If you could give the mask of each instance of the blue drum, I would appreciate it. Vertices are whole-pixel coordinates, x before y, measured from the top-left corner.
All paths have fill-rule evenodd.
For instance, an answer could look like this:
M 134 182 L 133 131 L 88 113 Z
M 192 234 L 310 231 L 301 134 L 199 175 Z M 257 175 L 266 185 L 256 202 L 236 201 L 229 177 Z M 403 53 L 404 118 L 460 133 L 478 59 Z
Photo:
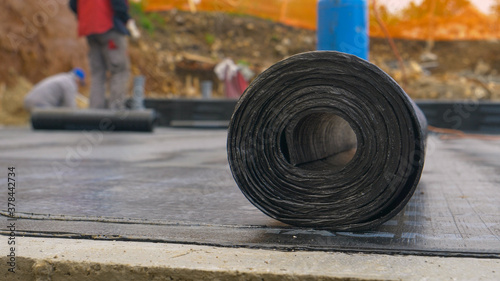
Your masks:
M 366 0 L 318 0 L 317 28 L 317 50 L 331 50 L 338 51 L 355 55 L 363 59 L 367 60 L 369 51 L 368 22 L 368 6 Z

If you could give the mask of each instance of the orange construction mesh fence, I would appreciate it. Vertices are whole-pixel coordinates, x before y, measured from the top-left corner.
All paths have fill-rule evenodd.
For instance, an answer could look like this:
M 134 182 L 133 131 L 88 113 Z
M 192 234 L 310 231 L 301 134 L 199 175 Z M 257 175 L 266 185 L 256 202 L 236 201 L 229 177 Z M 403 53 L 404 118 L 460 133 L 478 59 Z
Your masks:
M 217 11 L 251 15 L 284 23 L 290 25 L 310 29 L 314 29 L 316 25 L 316 4 L 317 0 L 200 0 L 148 0 L 143 2 L 146 11 L 150 11 L 167 10 L 175 8 L 187 11 L 194 9 L 204 11 Z
M 382 19 L 385 23 L 391 36 L 395 38 L 416 39 L 425 40 L 429 39 L 440 40 L 473 40 L 500 39 L 500 0 L 496 0 L 497 4 L 492 7 L 491 15 L 480 12 L 469 0 L 424 0 L 418 5 L 412 2 L 404 9 L 396 14 L 389 13 L 382 0 L 378 7 Z M 143 0 L 145 11 L 154 11 L 169 10 L 174 8 L 186 11 L 216 11 L 251 15 L 302 28 L 316 29 L 316 12 L 317 0 Z M 372 12 L 370 11 L 370 26 L 369 31 L 371 37 L 385 37 Z M 370 5 L 370 10 L 374 7 Z

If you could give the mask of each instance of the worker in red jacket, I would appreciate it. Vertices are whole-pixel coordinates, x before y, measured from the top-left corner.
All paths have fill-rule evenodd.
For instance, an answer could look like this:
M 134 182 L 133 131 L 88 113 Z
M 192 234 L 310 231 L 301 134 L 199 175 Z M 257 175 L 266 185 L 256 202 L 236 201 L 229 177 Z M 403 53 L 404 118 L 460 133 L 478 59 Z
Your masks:
M 126 36 L 130 34 L 126 27 L 130 17 L 128 11 L 128 0 L 70 0 L 69 4 L 71 9 L 74 11 L 78 19 L 78 36 L 86 36 L 89 47 L 89 58 L 91 74 L 90 97 L 89 103 L 90 108 L 99 108 L 124 109 L 126 100 L 130 73 L 130 64 L 127 51 L 127 40 Z M 106 91 L 107 73 L 109 70 L 110 76 L 109 84 L 110 94 L 109 98 L 106 102 Z

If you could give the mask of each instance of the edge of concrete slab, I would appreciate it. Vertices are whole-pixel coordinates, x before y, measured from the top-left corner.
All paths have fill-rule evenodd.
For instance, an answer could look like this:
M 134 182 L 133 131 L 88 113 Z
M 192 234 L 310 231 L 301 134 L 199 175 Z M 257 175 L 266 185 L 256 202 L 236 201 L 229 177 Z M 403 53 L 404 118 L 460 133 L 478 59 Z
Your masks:
M 500 259 L 449 258 L 414 256 L 397 256 L 370 254 L 350 254 L 334 252 L 287 252 L 238 248 L 226 248 L 177 244 L 132 242 L 42 238 L 16 237 L 15 251 L 16 255 L 15 273 L 9 272 L 9 252 L 8 237 L 0 235 L 0 244 L 2 249 L 0 280 L 28 280 L 45 281 L 68 280 L 122 281 L 133 280 L 446 280 L 500 280 Z

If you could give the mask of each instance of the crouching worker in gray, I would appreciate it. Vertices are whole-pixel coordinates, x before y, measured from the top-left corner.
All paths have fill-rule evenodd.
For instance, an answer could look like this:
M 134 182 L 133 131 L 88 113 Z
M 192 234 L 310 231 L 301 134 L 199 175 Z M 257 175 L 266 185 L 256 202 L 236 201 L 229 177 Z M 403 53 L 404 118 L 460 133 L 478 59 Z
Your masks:
M 31 112 L 35 108 L 63 107 L 72 108 L 77 108 L 76 97 L 78 94 L 78 85 L 84 86 L 85 76 L 85 72 L 79 68 L 72 69 L 72 71 L 51 76 L 37 83 L 24 99 L 24 105 L 27 110 Z

